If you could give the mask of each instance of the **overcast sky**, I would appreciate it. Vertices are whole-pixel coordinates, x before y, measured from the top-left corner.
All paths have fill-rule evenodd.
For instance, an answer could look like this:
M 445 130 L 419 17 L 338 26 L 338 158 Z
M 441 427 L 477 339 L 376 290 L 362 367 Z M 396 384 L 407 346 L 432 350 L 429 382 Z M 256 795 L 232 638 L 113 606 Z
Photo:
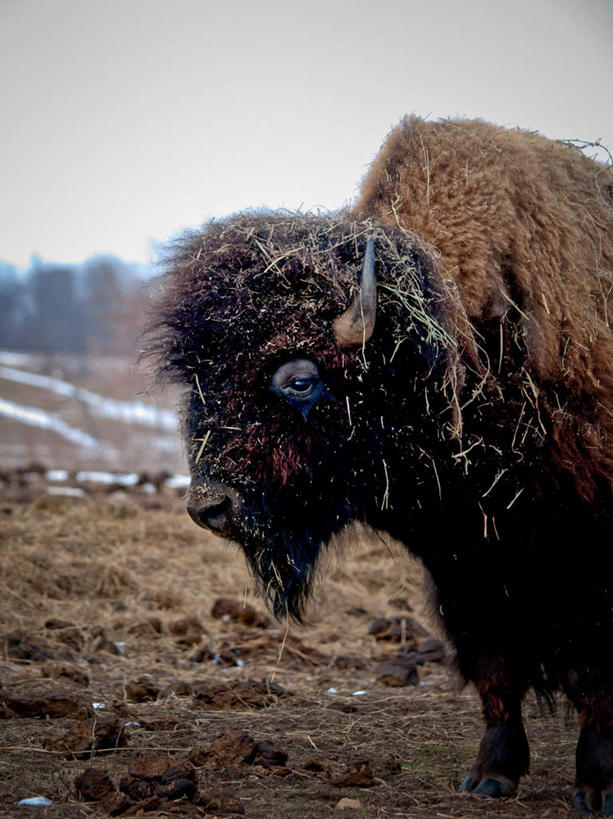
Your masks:
M 26 268 L 33 252 L 50 261 L 76 262 L 102 251 L 130 260 L 147 261 L 153 245 L 182 229 L 246 207 L 335 208 L 351 199 L 388 130 L 404 115 L 479 117 L 502 124 L 538 130 L 553 138 L 601 139 L 613 149 L 613 2 L 607 0 L 219 0 L 0 0 L 0 259 Z

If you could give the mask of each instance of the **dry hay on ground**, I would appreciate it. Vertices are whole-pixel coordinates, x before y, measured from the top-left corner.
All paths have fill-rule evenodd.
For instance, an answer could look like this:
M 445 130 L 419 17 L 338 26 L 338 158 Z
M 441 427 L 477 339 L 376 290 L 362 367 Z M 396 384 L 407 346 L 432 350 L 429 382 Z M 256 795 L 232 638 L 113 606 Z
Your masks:
M 192 526 L 179 500 L 163 509 L 145 509 L 122 493 L 78 500 L 39 494 L 23 502 L 0 498 L 2 522 L 0 632 L 3 638 L 0 699 L 1 816 L 226 815 L 296 817 L 572 816 L 559 795 L 572 780 L 574 731 L 562 718 L 541 717 L 531 701 L 526 707 L 533 752 L 532 775 L 523 782 L 517 799 L 492 803 L 456 795 L 457 786 L 475 754 L 479 729 L 478 703 L 471 690 L 461 690 L 433 644 L 422 596 L 420 567 L 393 556 L 394 546 L 377 538 L 352 537 L 342 561 L 332 564 L 317 593 L 310 626 L 290 629 L 273 622 L 250 592 L 251 583 L 237 550 Z M 418 685 L 392 686 L 377 678 L 381 660 L 402 655 L 405 663 L 417 660 Z M 49 808 L 17 808 L 19 799 L 40 794 L 54 802 Z

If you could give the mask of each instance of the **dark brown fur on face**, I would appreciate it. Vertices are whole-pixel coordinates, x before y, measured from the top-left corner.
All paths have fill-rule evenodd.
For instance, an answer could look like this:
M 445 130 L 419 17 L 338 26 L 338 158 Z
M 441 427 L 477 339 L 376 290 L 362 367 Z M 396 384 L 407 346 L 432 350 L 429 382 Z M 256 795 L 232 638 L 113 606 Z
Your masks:
M 613 287 L 613 172 L 569 147 L 530 133 L 506 130 L 478 122 L 425 123 L 415 118 L 404 120 L 390 135 L 364 182 L 354 211 L 333 218 L 244 213 L 182 238 L 171 251 L 151 333 L 160 369 L 186 386 L 184 430 L 192 473 L 190 513 L 202 523 L 238 541 L 277 613 L 300 617 L 321 549 L 348 522 L 358 520 L 391 533 L 422 559 L 433 579 L 444 624 L 457 650 L 459 669 L 481 694 L 486 731 L 464 790 L 494 797 L 510 795 L 528 768 L 529 752 L 521 716 L 521 701 L 530 686 L 549 701 L 560 687 L 578 708 L 583 726 L 578 748 L 576 809 L 599 808 L 613 816 L 613 658 L 609 649 L 613 641 L 613 337 L 609 324 Z M 352 348 L 342 347 L 334 336 L 335 321 L 356 295 L 367 238 L 374 236 L 378 292 L 373 336 Z M 307 375 L 285 383 L 286 372 Z

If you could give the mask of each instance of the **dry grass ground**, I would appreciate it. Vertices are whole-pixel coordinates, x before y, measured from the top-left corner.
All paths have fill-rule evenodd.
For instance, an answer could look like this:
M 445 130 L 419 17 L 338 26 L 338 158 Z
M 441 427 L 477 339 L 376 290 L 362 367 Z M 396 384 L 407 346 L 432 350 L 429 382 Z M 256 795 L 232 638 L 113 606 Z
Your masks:
M 309 626 L 289 629 L 268 619 L 236 550 L 191 524 L 176 494 L 96 493 L 77 499 L 47 495 L 42 482 L 37 488 L 6 484 L 0 499 L 0 633 L 3 647 L 0 669 L 0 816 L 62 817 L 121 815 L 169 816 L 242 815 L 250 817 L 568 817 L 576 731 L 573 718 L 542 716 L 532 699 L 524 707 L 533 754 L 531 773 L 522 783 L 517 798 L 498 802 L 457 795 L 458 786 L 476 751 L 481 729 L 478 703 L 471 689 L 462 689 L 446 663 L 428 661 L 418 667 L 419 684 L 393 688 L 376 678 L 381 659 L 424 647 L 433 628 L 425 610 L 419 566 L 397 557 L 394 546 L 380 539 L 349 535 L 342 560 L 332 559 L 317 589 Z M 395 641 L 377 639 L 368 629 L 376 618 L 407 618 Z M 16 807 L 19 799 L 41 794 L 53 802 L 49 807 Z M 224 617 L 212 616 L 219 597 L 231 598 Z

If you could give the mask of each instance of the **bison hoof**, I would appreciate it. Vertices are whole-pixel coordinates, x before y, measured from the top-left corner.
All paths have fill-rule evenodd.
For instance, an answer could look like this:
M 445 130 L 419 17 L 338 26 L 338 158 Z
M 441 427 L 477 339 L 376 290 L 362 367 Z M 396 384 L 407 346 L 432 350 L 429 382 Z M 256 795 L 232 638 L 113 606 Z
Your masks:
M 613 793 L 609 792 L 602 795 L 597 791 L 587 790 L 576 790 L 572 799 L 572 807 L 575 812 L 583 814 L 600 811 L 605 816 L 613 817 Z
M 516 783 L 502 776 L 493 777 L 488 777 L 478 780 L 474 777 L 468 776 L 461 785 L 460 792 L 478 796 L 494 798 L 510 797 L 515 795 L 516 789 Z

